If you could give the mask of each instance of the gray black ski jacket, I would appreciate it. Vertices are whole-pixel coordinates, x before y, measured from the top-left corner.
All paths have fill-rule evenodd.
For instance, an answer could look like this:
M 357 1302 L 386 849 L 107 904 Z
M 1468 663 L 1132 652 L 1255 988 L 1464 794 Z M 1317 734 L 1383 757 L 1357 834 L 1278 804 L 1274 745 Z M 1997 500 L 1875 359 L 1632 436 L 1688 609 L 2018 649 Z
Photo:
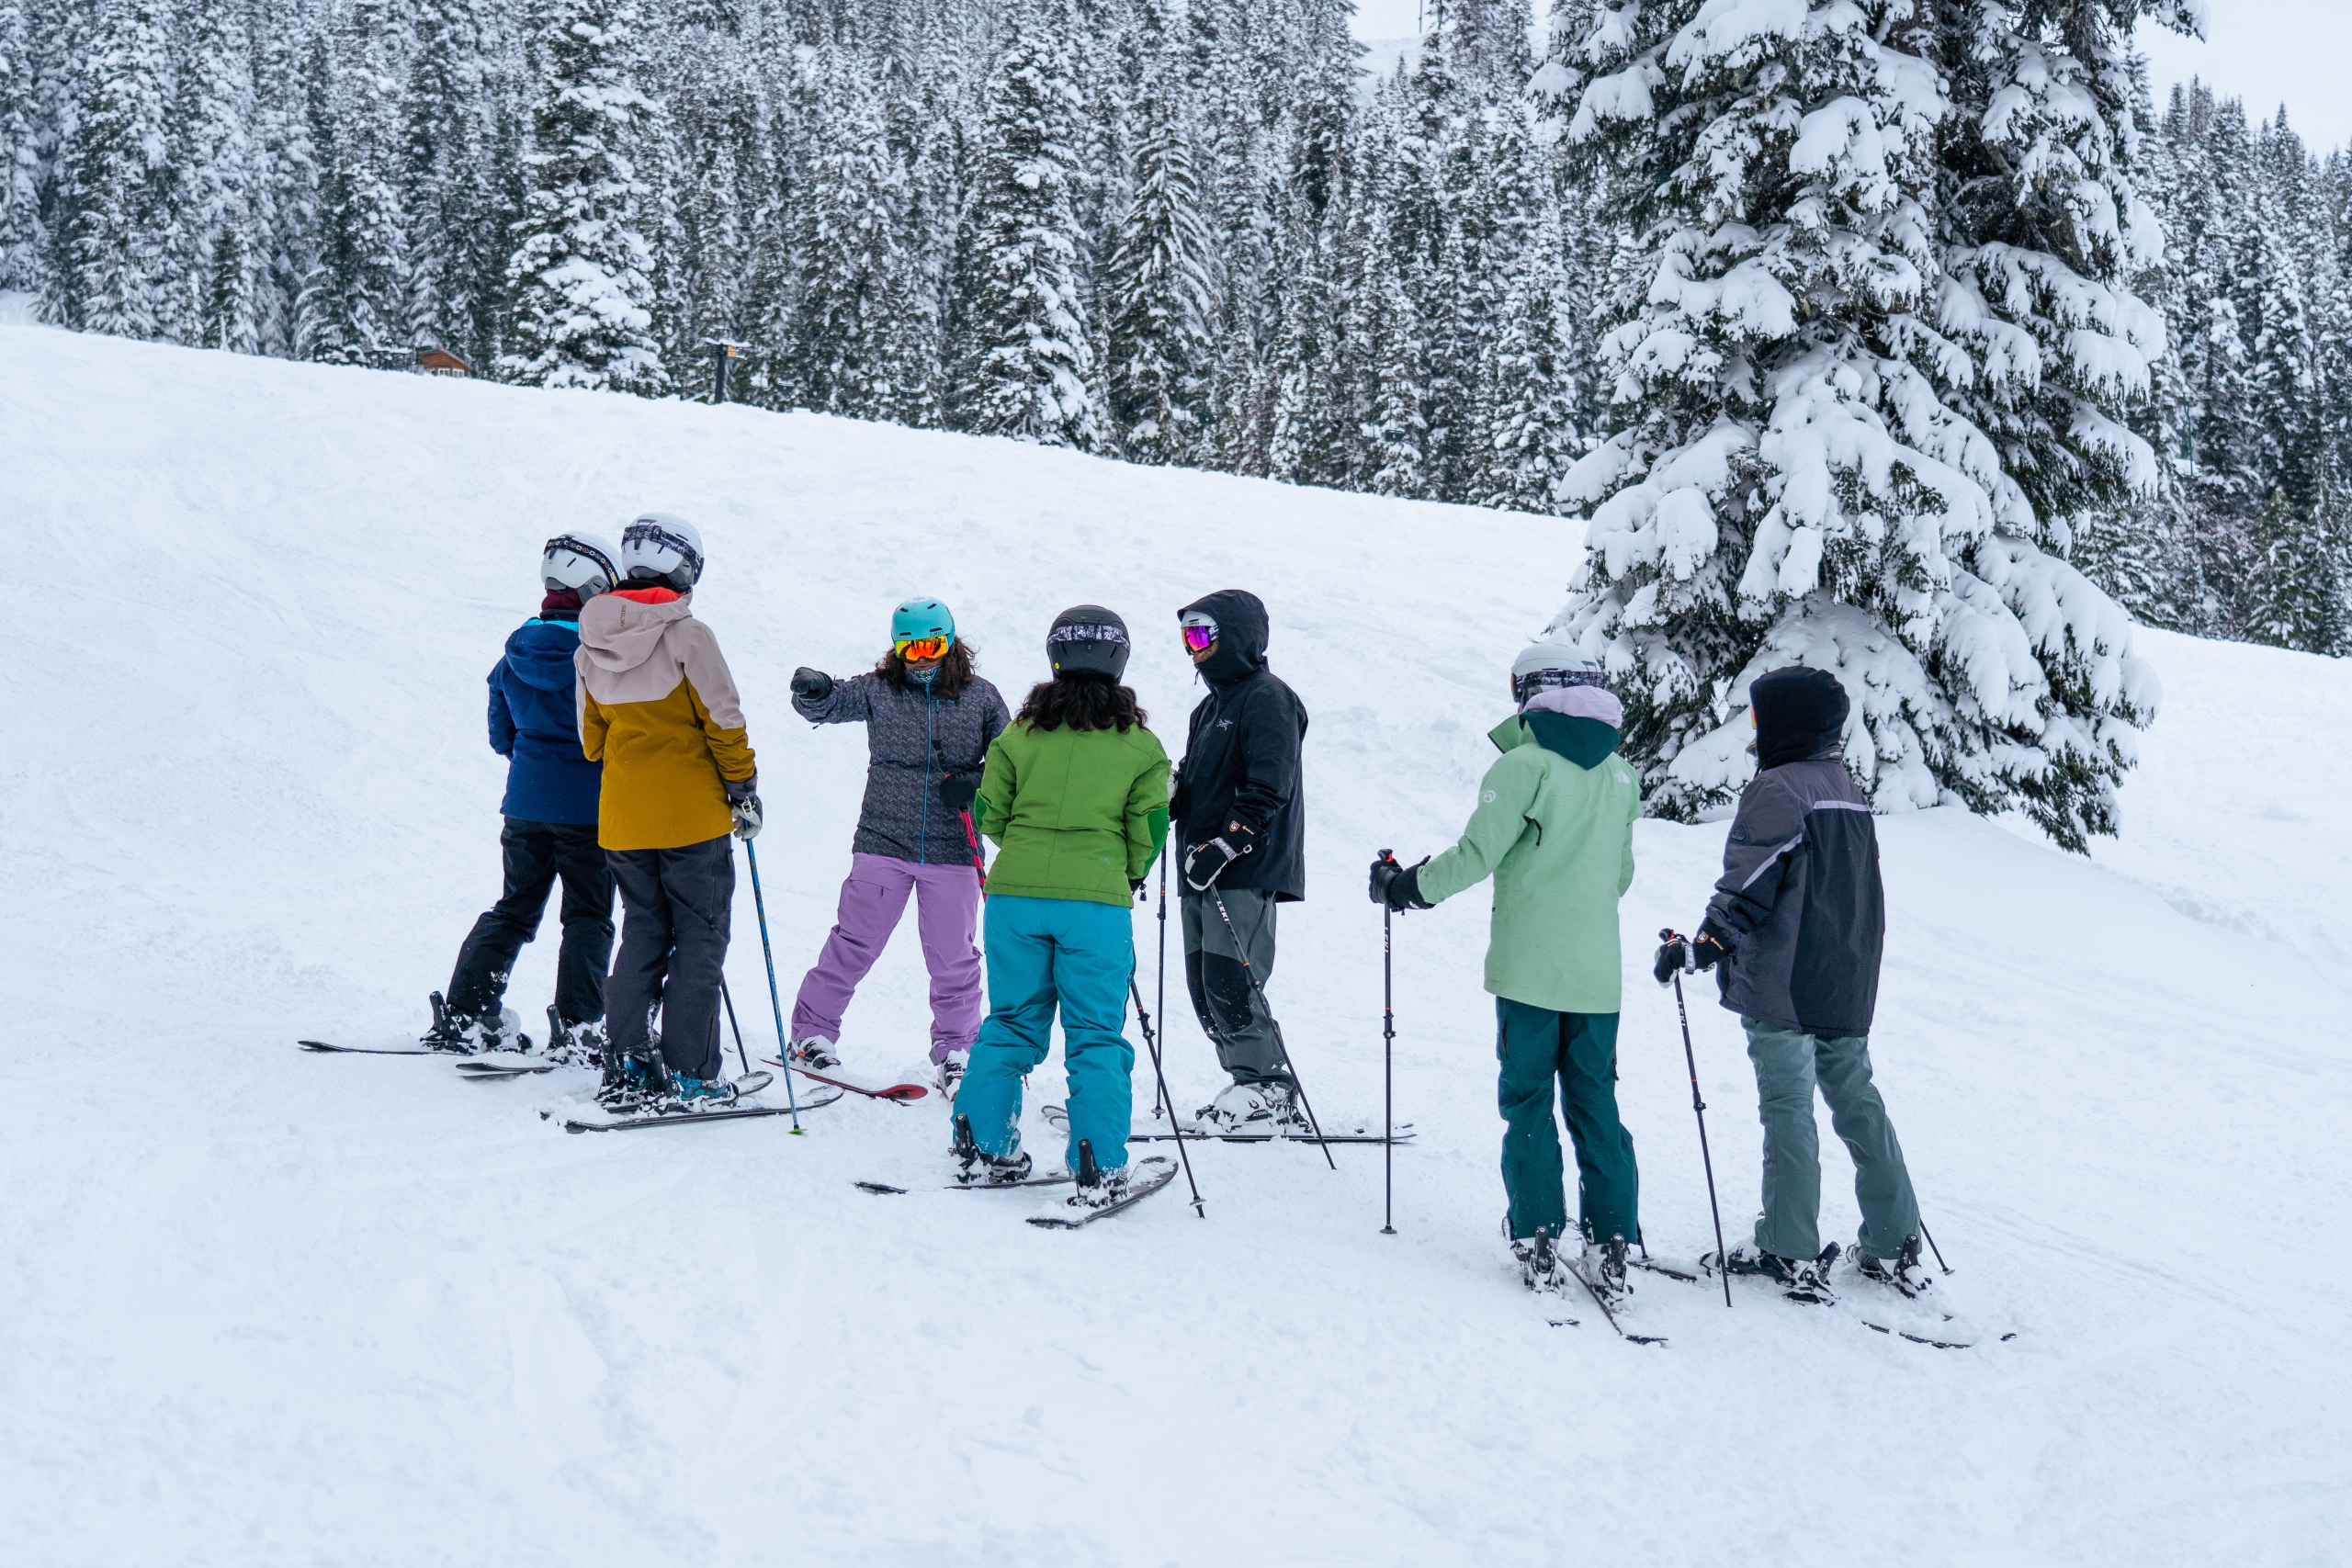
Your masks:
M 1744 791 L 1724 852 L 1724 872 L 1709 904 L 1708 919 L 1733 945 L 1732 955 L 1717 967 L 1722 1004 L 1742 1016 L 1825 1037 L 1866 1036 L 1872 1021 L 1885 924 L 1883 896 L 1873 820 L 1867 803 L 1837 754 L 1783 763 L 1762 771 Z
M 933 697 L 926 687 L 911 682 L 903 689 L 871 672 L 839 680 L 824 699 L 792 698 L 797 714 L 818 724 L 864 722 L 867 728 L 869 771 L 853 850 L 921 864 L 972 864 L 978 854 L 969 825 L 941 797 L 943 776 L 958 772 L 978 779 L 989 745 L 1011 721 L 1005 702 L 992 683 L 975 676 L 954 699 Z

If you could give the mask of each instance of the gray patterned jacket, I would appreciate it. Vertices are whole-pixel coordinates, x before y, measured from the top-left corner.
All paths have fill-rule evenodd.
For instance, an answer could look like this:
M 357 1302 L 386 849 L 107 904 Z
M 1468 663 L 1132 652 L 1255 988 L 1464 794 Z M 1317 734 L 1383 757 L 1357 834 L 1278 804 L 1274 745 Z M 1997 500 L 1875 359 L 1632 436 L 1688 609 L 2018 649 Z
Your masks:
M 939 699 L 911 682 L 904 690 L 870 672 L 837 681 L 823 700 L 792 699 L 796 713 L 815 723 L 865 723 L 868 728 L 869 771 L 853 850 L 922 864 L 969 864 L 976 852 L 962 818 L 944 804 L 939 786 L 944 773 L 978 773 L 984 764 L 988 747 L 1011 721 L 1008 707 L 996 687 L 976 676 L 955 699 Z

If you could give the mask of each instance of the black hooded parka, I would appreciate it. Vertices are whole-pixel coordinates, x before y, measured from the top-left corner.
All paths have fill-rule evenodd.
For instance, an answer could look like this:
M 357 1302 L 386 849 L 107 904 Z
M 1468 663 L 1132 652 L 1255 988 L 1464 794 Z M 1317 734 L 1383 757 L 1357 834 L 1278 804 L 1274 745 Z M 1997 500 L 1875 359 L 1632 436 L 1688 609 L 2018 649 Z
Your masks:
M 1243 590 L 1225 590 L 1206 595 L 1181 611 L 1215 618 L 1220 634 L 1212 654 L 1197 667 L 1211 690 L 1193 712 L 1170 815 L 1179 828 L 1174 856 L 1180 869 L 1190 848 L 1224 835 L 1238 850 L 1242 843 L 1226 831 L 1237 821 L 1250 829 L 1253 849 L 1218 878 L 1220 887 L 1271 891 L 1280 902 L 1304 899 L 1304 812 L 1301 752 L 1308 717 L 1296 694 L 1266 667 L 1270 623 L 1261 601 Z

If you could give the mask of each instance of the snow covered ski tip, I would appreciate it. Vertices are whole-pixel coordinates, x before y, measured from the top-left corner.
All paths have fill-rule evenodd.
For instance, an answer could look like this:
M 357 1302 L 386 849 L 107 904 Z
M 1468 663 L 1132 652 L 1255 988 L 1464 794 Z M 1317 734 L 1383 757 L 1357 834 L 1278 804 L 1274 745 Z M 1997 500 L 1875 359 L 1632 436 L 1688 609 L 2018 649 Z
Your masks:
M 422 1047 L 375 1048 L 348 1046 L 313 1040 L 305 1039 L 297 1041 L 299 1048 L 314 1053 L 436 1056 L 447 1055 L 450 1054 Z
M 932 1092 L 930 1086 L 903 1077 L 897 1080 L 878 1079 L 850 1075 L 838 1069 L 823 1073 L 794 1066 L 790 1070 L 804 1078 L 869 1098 L 889 1100 L 895 1103 L 909 1103 L 924 1098 Z M 785 1065 L 775 1058 L 763 1057 L 763 1065 L 781 1068 Z

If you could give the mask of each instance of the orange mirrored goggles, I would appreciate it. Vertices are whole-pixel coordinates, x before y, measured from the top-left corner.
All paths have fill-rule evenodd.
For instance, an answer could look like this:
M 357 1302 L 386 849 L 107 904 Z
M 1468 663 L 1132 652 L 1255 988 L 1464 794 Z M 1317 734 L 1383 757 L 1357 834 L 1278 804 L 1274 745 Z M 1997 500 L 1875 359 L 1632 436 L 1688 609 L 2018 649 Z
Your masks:
M 895 651 L 903 661 L 922 661 L 944 658 L 953 644 L 953 636 L 935 636 L 921 638 L 898 640 L 894 644 Z

